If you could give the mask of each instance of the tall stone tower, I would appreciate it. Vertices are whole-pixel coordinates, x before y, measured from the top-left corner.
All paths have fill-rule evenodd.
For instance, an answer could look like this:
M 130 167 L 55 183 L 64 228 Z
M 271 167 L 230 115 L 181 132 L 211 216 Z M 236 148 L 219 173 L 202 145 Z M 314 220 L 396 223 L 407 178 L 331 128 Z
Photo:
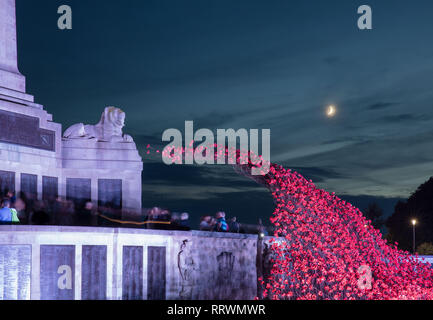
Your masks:
M 52 198 L 58 195 L 58 183 L 61 176 L 61 125 L 52 121 L 52 115 L 47 113 L 41 104 L 34 103 L 34 97 L 26 92 L 26 84 L 25 77 L 18 71 L 17 54 L 17 42 L 15 0 L 0 0 L 0 133 L 0 197 L 7 191 L 25 192 L 29 197 L 41 199 L 50 197 Z
M 17 56 L 16 16 L 15 11 L 15 0 L 0 0 L 0 87 L 20 92 L 26 92 L 25 81 L 25 77 L 21 75 L 18 69 Z M 9 94 L 13 94 L 10 91 Z

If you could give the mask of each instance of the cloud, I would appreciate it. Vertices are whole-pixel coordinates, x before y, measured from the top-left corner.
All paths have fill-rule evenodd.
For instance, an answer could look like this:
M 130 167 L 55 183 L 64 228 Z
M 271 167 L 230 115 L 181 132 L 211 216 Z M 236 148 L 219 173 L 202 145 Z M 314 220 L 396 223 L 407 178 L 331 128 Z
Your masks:
M 399 104 L 400 103 L 390 102 L 379 102 L 372 104 L 367 107 L 367 109 L 372 110 L 376 110 L 388 108 Z
M 329 179 L 337 179 L 341 177 L 341 173 L 339 173 L 333 169 L 321 167 L 292 167 L 290 168 L 296 171 L 302 175 L 307 179 L 310 179 L 317 183 L 325 181 Z
M 323 59 L 323 61 L 327 64 L 332 65 L 330 66 L 334 66 L 340 62 L 341 62 L 341 58 L 334 56 L 330 56 Z
M 210 185 L 215 186 L 223 186 L 235 185 L 239 187 L 247 187 L 252 185 L 249 178 L 238 175 L 231 165 L 206 165 L 202 166 L 198 165 L 174 165 L 168 166 L 160 162 L 150 162 L 144 161 L 145 169 L 143 173 L 143 181 L 146 183 L 152 183 L 165 181 L 164 185 L 199 186 L 206 186 Z
M 272 157 L 272 162 L 282 162 L 286 163 L 291 160 L 320 155 L 321 154 L 328 154 L 333 151 L 341 149 L 353 144 L 353 142 L 349 141 L 342 141 L 338 142 L 323 144 L 319 144 L 303 146 L 287 152 L 280 153 Z
M 331 175 L 324 174 L 317 177 L 317 182 L 319 186 L 340 194 L 378 196 L 396 198 L 404 198 L 414 191 L 419 185 L 433 175 L 433 155 L 431 151 L 433 147 L 433 130 L 408 136 L 394 137 L 382 137 L 364 142 L 348 144 L 340 148 L 293 159 L 288 163 L 292 166 L 327 168 L 332 168 Z
M 218 198 L 222 195 L 246 192 L 246 193 L 255 192 L 259 189 L 256 187 L 240 187 L 235 185 L 231 187 L 227 186 L 216 186 L 210 185 L 206 186 L 200 185 L 193 186 L 189 184 L 181 185 L 171 185 L 166 182 L 168 181 L 161 180 L 159 181 L 155 181 L 151 184 L 143 183 L 143 192 L 150 197 L 156 195 L 162 197 L 167 200 L 182 200 L 186 201 L 193 200 L 206 200 Z
M 425 121 L 429 121 L 431 118 L 431 116 L 423 115 L 418 115 L 410 113 L 406 113 L 404 114 L 392 115 L 381 117 L 375 121 L 378 121 L 376 122 L 396 123 L 398 124 L 412 122 Z
M 406 199 L 400 198 L 390 198 L 377 196 L 357 195 L 351 195 L 347 195 L 341 196 L 342 199 L 350 203 L 362 211 L 363 211 L 367 208 L 369 204 L 374 203 L 378 204 L 383 210 L 384 216 L 387 217 L 393 214 L 395 206 L 398 201 L 403 201 Z

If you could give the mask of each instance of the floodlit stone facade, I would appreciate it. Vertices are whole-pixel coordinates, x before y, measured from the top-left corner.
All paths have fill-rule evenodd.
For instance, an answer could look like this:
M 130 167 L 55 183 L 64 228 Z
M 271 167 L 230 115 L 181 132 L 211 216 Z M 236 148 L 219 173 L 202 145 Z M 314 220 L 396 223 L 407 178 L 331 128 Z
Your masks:
M 53 121 L 53 116 L 45 111 L 42 105 L 35 103 L 32 95 L 26 93 L 25 77 L 18 71 L 15 10 L 15 0 L 0 0 L 0 128 L 0 192 L 11 190 L 17 193 L 24 192 L 42 200 L 50 199 L 62 196 L 75 201 L 77 206 L 89 201 L 102 206 L 109 206 L 141 212 L 141 185 L 142 161 L 132 137 L 122 134 L 126 114 L 118 108 L 108 107 L 102 113 L 101 122 L 96 125 L 77 124 L 66 130 L 62 139 L 62 125 Z

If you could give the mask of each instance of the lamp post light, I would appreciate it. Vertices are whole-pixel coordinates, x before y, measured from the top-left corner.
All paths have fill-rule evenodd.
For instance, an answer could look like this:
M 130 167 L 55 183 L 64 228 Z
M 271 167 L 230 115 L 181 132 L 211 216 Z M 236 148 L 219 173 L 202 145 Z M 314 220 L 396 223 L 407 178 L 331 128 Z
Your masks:
M 415 244 L 416 240 L 415 236 L 416 238 L 415 231 L 415 227 L 417 223 L 417 220 L 415 219 L 414 218 L 411 222 L 413 227 L 413 253 L 415 254 L 416 247 Z

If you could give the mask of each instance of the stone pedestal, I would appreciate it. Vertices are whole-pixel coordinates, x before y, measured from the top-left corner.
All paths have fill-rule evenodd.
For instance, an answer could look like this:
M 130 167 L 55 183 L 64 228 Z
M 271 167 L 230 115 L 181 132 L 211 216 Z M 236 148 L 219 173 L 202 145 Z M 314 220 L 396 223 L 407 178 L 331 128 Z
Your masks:
M 63 139 L 62 144 L 62 158 L 63 176 L 61 185 L 64 189 L 62 193 L 68 196 L 68 185 L 77 185 L 77 188 L 86 188 L 85 185 L 90 185 L 90 199 L 101 206 L 110 206 L 116 208 L 141 212 L 141 195 L 142 185 L 141 176 L 143 168 L 142 160 L 137 150 L 135 143 L 105 142 L 100 142 L 93 139 L 87 140 L 73 140 Z M 82 179 L 81 181 L 72 179 Z M 78 186 L 80 183 L 82 187 Z
M 70 198 L 80 205 L 90 200 L 99 205 L 132 210 L 141 213 L 141 182 L 142 162 L 132 138 L 122 133 L 126 115 L 122 110 L 112 107 L 106 108 L 98 125 L 90 125 L 78 124 L 65 131 L 66 139 L 62 140 L 62 125 L 54 122 L 52 115 L 47 113 L 42 106 L 34 102 L 33 96 L 26 93 L 25 77 L 18 71 L 17 54 L 15 0 L 0 0 L 0 198 L 6 191 L 25 192 L 28 196 L 42 200 L 52 200 L 59 196 Z

